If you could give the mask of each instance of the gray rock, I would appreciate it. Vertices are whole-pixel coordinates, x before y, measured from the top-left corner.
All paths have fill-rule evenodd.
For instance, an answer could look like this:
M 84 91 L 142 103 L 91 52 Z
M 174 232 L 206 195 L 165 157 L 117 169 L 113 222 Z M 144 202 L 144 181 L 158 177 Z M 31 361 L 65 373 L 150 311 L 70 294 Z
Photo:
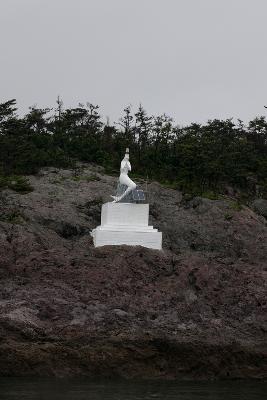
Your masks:
M 99 180 L 72 179 L 73 171 L 48 168 L 29 178 L 34 191 L 23 196 L 10 190 L 2 191 L 0 198 L 0 375 L 113 376 L 149 378 L 162 377 L 180 379 L 227 378 L 267 378 L 266 359 L 266 294 L 267 225 L 265 219 L 247 207 L 239 208 L 231 200 L 185 199 L 179 191 L 165 188 L 155 182 L 147 184 L 150 207 L 150 223 L 163 232 L 163 252 L 155 251 L 140 247 L 110 246 L 95 249 L 89 232 L 99 224 L 102 202 L 111 201 L 110 195 L 115 193 L 117 177 L 108 176 L 95 166 L 80 165 L 80 176 L 99 174 Z
M 130 314 L 125 311 L 120 309 L 113 309 L 113 311 L 112 309 L 113 313 L 120 317 L 126 317 Z
M 256 199 L 252 204 L 252 208 L 255 212 L 264 217 L 267 218 L 267 200 L 263 199 Z

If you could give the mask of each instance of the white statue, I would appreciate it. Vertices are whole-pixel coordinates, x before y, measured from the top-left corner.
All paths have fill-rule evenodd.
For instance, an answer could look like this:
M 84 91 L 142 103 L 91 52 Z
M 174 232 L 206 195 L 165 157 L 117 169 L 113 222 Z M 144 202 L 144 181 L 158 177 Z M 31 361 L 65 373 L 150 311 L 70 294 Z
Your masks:
M 113 200 L 102 205 L 101 216 L 101 225 L 95 228 L 91 233 L 95 247 L 99 247 L 108 245 L 117 246 L 121 245 L 136 246 L 141 246 L 153 249 L 162 250 L 162 233 L 155 229 L 149 225 L 149 203 L 141 203 L 145 199 L 142 190 L 136 190 L 136 185 L 128 176 L 128 172 L 131 171 L 131 165 L 129 159 L 129 150 L 127 147 L 125 156 L 121 162 L 119 182 L 116 195 L 112 196 Z M 136 192 L 133 195 L 132 191 Z
M 121 160 L 120 175 L 119 180 L 120 184 L 128 186 L 124 193 L 120 196 L 110 196 L 115 200 L 112 202 L 117 202 L 121 200 L 136 188 L 136 184 L 130 179 L 128 175 L 128 171 L 131 171 L 131 165 L 129 159 L 129 150 L 130 149 L 126 148 L 126 152 L 124 157 L 122 161 Z

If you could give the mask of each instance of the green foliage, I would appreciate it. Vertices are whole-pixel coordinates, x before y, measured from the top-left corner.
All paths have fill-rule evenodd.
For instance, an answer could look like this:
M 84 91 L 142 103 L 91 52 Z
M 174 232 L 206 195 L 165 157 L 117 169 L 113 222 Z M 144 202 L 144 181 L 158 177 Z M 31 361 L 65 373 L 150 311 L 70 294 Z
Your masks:
M 9 180 L 8 187 L 13 190 L 22 194 L 26 194 L 34 190 L 33 189 L 33 188 L 25 177 L 19 176 L 11 176 Z
M 158 180 L 162 186 L 164 186 L 166 188 L 177 190 L 180 188 L 177 182 L 175 181 L 168 180 L 166 179 L 158 179 Z
M 238 201 L 233 201 L 232 203 L 231 201 L 229 208 L 230 206 L 230 210 L 231 209 L 238 212 L 242 210 L 243 209 L 242 204 Z
M 25 219 L 21 213 L 17 210 L 13 210 L 6 214 L 2 214 L 0 218 L 1 221 L 6 222 L 12 224 L 23 224 L 25 221 Z
M 7 188 L 8 186 L 8 180 L 9 178 L 2 176 L 0 176 L 0 190 L 3 189 Z
M 89 175 L 77 175 L 72 178 L 73 180 L 78 182 L 81 181 L 91 182 L 94 181 L 100 181 L 101 179 L 95 174 L 91 174 Z
M 218 193 L 213 192 L 215 191 L 210 190 L 208 191 L 206 191 L 202 193 L 202 197 L 205 198 L 212 200 L 218 200 L 219 198 L 219 197 Z
M 33 189 L 28 180 L 28 179 L 22 176 L 16 176 L 13 175 L 9 176 L 0 176 L 0 189 L 11 189 L 19 193 L 24 194 L 30 193 Z
M 72 109 L 64 109 L 62 101 L 58 98 L 56 109 L 39 109 L 33 106 L 25 116 L 19 117 L 16 113 L 15 100 L 11 100 L 0 105 L 0 188 L 8 187 L 23 193 L 31 190 L 30 186 L 18 176 L 36 173 L 43 166 L 74 168 L 75 176 L 74 180 L 94 181 L 99 179 L 96 175 L 84 176 L 82 172 L 75 169 L 75 161 L 95 163 L 103 166 L 106 173 L 117 176 L 119 166 L 126 147 L 130 147 L 131 159 L 135 176 L 147 180 L 156 180 L 171 188 L 179 189 L 191 196 L 202 196 L 212 199 L 217 199 L 220 193 L 224 192 L 225 186 L 229 185 L 241 193 L 244 199 L 258 195 L 267 197 L 267 123 L 264 117 L 257 117 L 246 126 L 240 121 L 236 124 L 230 119 L 224 121 L 215 119 L 204 125 L 194 124 L 184 127 L 175 126 L 172 119 L 165 114 L 158 116 L 149 116 L 141 104 L 136 113 L 132 113 L 131 106 L 125 107 L 123 116 L 116 126 L 104 125 L 99 114 L 99 107 L 88 103 Z

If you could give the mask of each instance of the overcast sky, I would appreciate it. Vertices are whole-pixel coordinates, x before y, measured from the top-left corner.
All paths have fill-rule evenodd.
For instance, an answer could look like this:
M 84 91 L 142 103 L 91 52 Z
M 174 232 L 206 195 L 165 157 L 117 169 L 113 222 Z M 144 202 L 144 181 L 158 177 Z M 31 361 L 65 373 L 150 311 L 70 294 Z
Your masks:
M 177 123 L 204 122 L 212 118 L 239 118 L 246 121 L 256 116 L 265 114 L 263 106 L 267 101 L 267 0 L 0 0 L 0 78 L 1 102 L 15 97 L 21 110 L 26 111 L 29 105 L 54 106 L 58 93 L 62 98 L 66 107 L 89 101 L 100 106 L 103 117 L 109 116 L 111 122 L 118 119 L 124 107 L 131 103 L 135 109 L 140 101 L 151 115 L 166 113 L 174 118 Z

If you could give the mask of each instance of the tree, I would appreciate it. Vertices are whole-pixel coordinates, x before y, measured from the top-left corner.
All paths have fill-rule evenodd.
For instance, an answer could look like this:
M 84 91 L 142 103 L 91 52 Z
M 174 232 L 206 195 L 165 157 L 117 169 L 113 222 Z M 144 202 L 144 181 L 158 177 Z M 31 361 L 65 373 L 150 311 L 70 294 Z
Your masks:
M 147 116 L 147 114 L 142 105 L 140 103 L 140 105 L 136 114 L 135 112 L 135 141 L 137 142 L 138 148 L 138 158 L 139 166 L 141 162 L 141 158 L 144 159 L 146 158 L 144 157 L 146 148 L 149 146 L 150 140 L 150 136 L 152 125 L 152 117 Z
M 9 119 L 15 116 L 15 113 L 17 110 L 16 106 L 15 108 L 16 101 L 17 100 L 13 99 L 3 103 L 0 103 L 0 129 L 4 123 Z
M 124 135 L 126 139 L 129 143 L 128 144 L 129 146 L 135 142 L 135 131 L 133 125 L 133 120 L 134 118 L 131 113 L 131 106 L 128 106 L 123 110 L 124 112 L 123 118 L 122 116 L 119 120 L 118 126 L 119 124 L 123 129 Z

